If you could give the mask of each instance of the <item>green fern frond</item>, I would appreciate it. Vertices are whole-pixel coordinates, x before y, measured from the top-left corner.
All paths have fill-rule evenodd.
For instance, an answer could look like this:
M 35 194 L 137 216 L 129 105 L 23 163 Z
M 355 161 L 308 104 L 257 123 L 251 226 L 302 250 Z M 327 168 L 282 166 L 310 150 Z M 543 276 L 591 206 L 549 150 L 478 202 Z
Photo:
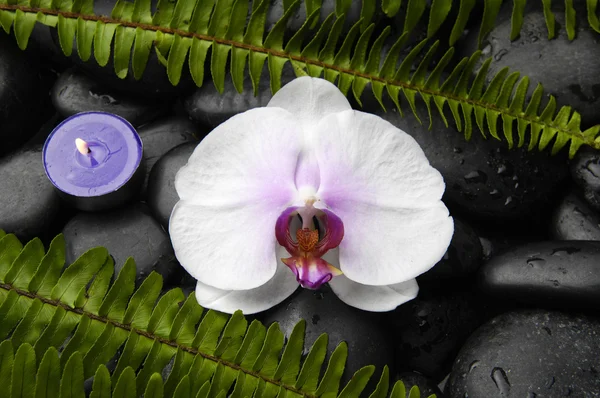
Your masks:
M 305 322 L 300 320 L 286 342 L 277 322 L 267 327 L 256 320 L 249 324 L 239 310 L 231 316 L 211 310 L 205 312 L 191 293 L 186 299 L 179 287 L 162 294 L 162 277 L 153 271 L 135 290 L 135 262 L 129 258 L 113 282 L 114 263 L 106 249 L 100 247 L 89 250 L 64 270 L 65 243 L 62 235 L 55 237 L 46 253 L 40 240 L 36 238 L 23 246 L 15 236 L 0 230 L 0 339 L 4 340 L 0 345 L 0 382 L 11 397 L 83 397 L 85 379 L 94 377 L 91 397 L 131 397 L 144 393 L 146 397 L 251 397 L 358 397 L 375 371 L 373 366 L 367 366 L 357 371 L 347 385 L 339 388 L 348 353 L 346 342 L 340 343 L 332 353 L 321 377 L 327 351 L 328 336 L 324 333 L 314 343 L 303 361 Z M 389 372 L 385 366 L 372 397 L 386 397 L 389 387 Z M 404 386 L 400 380 L 394 386 L 392 396 L 405 397 Z M 166 380 L 160 375 L 171 361 L 172 368 Z M 116 357 L 116 367 L 111 372 L 105 365 Z
M 452 25 L 448 43 L 452 46 L 459 39 L 470 20 L 472 11 L 478 3 L 483 3 L 483 18 L 481 18 L 479 26 L 478 43 L 480 47 L 484 37 L 494 28 L 494 24 L 502 5 L 510 2 L 506 0 L 433 0 L 430 7 L 426 6 L 426 2 L 419 0 L 408 0 L 406 3 L 404 27 L 404 31 L 411 31 L 414 26 L 421 22 L 427 24 L 427 37 L 432 38 L 451 15 L 456 18 Z M 600 22 L 597 15 L 598 0 L 586 0 L 586 4 L 577 7 L 573 4 L 573 0 L 541 0 L 543 8 L 548 35 L 548 40 L 556 37 L 556 28 L 557 16 L 551 11 L 554 5 L 559 4 L 564 7 L 565 21 L 559 21 L 561 25 L 565 26 L 569 40 L 573 40 L 575 36 L 575 15 L 578 13 L 587 15 L 588 24 L 595 32 L 600 33 Z M 523 20 L 527 0 L 512 0 L 511 19 L 511 40 L 515 40 L 519 35 L 523 26 Z M 403 4 L 403 0 L 383 0 L 381 6 L 382 10 L 387 16 L 392 17 L 398 13 Z M 429 12 L 425 12 L 428 7 Z M 424 21 L 428 17 L 428 21 Z
M 529 79 L 524 76 L 517 84 L 519 74 L 502 69 L 486 87 L 488 62 L 472 78 L 479 53 L 459 61 L 452 70 L 454 50 L 451 46 L 431 71 L 439 43 L 428 44 L 427 39 L 419 43 L 397 64 L 399 54 L 418 21 L 427 14 L 423 0 L 409 0 L 406 4 L 406 22 L 403 33 L 385 54 L 383 48 L 391 30 L 388 26 L 376 34 L 371 19 L 374 13 L 371 2 L 365 0 L 360 19 L 342 36 L 347 21 L 344 13 L 351 3 L 346 0 L 336 0 L 336 10 L 319 25 L 320 2 L 305 1 L 307 17 L 302 27 L 286 42 L 285 37 L 286 23 L 301 4 L 300 0 L 284 2 L 285 13 L 269 32 L 264 32 L 269 0 L 250 2 L 246 0 L 159 0 L 156 13 L 151 14 L 150 0 L 118 1 L 109 17 L 92 14 L 92 0 L 0 0 L 0 22 L 8 33 L 12 25 L 19 46 L 25 49 L 36 20 L 57 28 L 59 40 L 64 53 L 69 56 L 76 38 L 78 55 L 86 61 L 93 54 L 100 65 L 108 64 L 113 40 L 115 74 L 124 79 L 129 72 L 130 58 L 135 79 L 142 76 L 152 47 L 165 67 L 171 84 L 179 84 L 187 58 L 191 76 L 199 87 L 205 82 L 205 69 L 209 63 L 213 83 L 219 92 L 223 92 L 228 65 L 235 88 L 241 93 L 246 66 L 256 94 L 265 63 L 268 67 L 272 93 L 280 89 L 282 71 L 286 63 L 291 63 L 297 75 L 321 76 L 337 85 L 345 95 L 351 91 L 359 104 L 365 89 L 370 86 L 375 97 L 383 107 L 385 91 L 401 112 L 405 101 L 417 117 L 415 102 L 419 95 L 425 102 L 430 116 L 437 112 L 447 126 L 446 103 L 450 109 L 454 123 L 468 140 L 472 135 L 473 117 L 482 134 L 506 140 L 509 147 L 513 147 L 513 124 L 517 125 L 518 147 L 529 139 L 528 148 L 543 150 L 553 141 L 552 152 L 555 153 L 568 144 L 571 158 L 582 144 L 600 148 L 600 124 L 581 131 L 579 114 L 567 106 L 557 109 L 553 96 L 541 110 L 542 86 L 538 85 L 531 98 L 526 100 Z M 434 35 L 454 7 L 459 5 L 457 18 L 450 35 L 451 44 L 461 35 L 476 0 L 435 0 L 429 10 L 428 35 Z M 479 40 L 490 32 L 502 4 L 502 0 L 485 0 Z M 513 3 L 513 35 L 520 31 L 525 0 Z M 573 1 L 566 1 L 566 28 L 570 37 L 575 35 Z M 550 0 L 542 0 L 550 38 L 554 35 L 554 17 Z M 383 10 L 391 15 L 400 8 L 400 0 L 382 1 Z M 591 24 L 598 0 L 586 0 Z M 499 134 L 497 124 L 501 120 L 503 133 Z M 412 72 L 415 63 L 419 58 L 417 69 Z

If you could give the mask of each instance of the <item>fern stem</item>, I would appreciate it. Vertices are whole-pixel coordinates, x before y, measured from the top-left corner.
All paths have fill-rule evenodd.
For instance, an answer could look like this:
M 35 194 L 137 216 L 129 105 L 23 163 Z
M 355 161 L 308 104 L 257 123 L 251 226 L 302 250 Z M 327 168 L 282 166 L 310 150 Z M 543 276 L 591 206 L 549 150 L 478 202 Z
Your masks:
M 309 65 L 313 65 L 362 78 L 372 81 L 377 81 L 387 85 L 400 87 L 404 90 L 422 93 L 478 107 L 492 110 L 508 116 L 556 129 L 560 133 L 577 137 L 585 144 L 596 149 L 600 149 L 600 142 L 596 142 L 594 137 L 585 136 L 582 132 L 577 132 L 543 121 L 537 116 L 529 116 L 522 112 L 512 112 L 507 108 L 501 108 L 492 103 L 460 97 L 451 92 L 444 92 L 432 90 L 419 85 L 415 85 L 405 82 L 387 79 L 374 75 L 300 56 L 291 54 L 284 51 L 271 49 L 217 37 L 190 32 L 183 30 L 149 24 L 134 22 L 102 16 L 92 15 L 41 8 L 31 7 L 23 5 L 16 5 L 0 4 L 0 10 L 13 11 L 19 10 L 25 13 L 42 13 L 48 15 L 60 15 L 65 18 L 76 19 L 80 18 L 89 21 L 100 21 L 106 24 L 116 24 L 126 27 L 157 31 L 167 34 L 177 35 L 216 43 L 287 59 Z
M 106 324 L 110 324 L 118 328 L 134 332 L 149 339 L 158 341 L 162 344 L 168 345 L 194 355 L 199 355 L 209 360 L 239 371 L 278 386 L 307 398 L 316 398 L 316 397 L 279 381 L 268 378 L 260 374 L 241 367 L 236 364 L 208 354 L 199 351 L 195 348 L 181 345 L 174 341 L 166 339 L 148 332 L 140 330 L 119 322 L 84 311 L 78 308 L 73 308 L 59 301 L 50 299 L 24 290 L 19 289 L 7 283 L 0 283 L 0 288 L 8 291 L 12 290 L 21 296 L 39 300 L 43 303 L 56 307 L 60 307 L 67 311 L 99 321 Z

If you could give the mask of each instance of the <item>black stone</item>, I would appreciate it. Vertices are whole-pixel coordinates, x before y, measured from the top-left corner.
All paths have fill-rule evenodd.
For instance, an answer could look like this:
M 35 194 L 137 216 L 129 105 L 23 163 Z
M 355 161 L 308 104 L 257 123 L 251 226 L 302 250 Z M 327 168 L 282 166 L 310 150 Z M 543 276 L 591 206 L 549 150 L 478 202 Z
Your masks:
M 38 147 L 42 148 L 47 138 L 52 132 L 54 129 L 63 119 L 62 115 L 55 113 L 41 126 L 39 130 L 35 135 L 30 138 L 24 146 L 25 148 Z
M 468 225 L 454 217 L 454 233 L 449 247 L 443 258 L 430 270 L 418 277 L 417 281 L 439 280 L 467 276 L 473 273 L 477 270 L 483 259 L 483 249 L 478 234 Z
M 225 79 L 225 88 L 223 94 L 219 93 L 212 82 L 208 81 L 185 100 L 185 108 L 191 118 L 196 121 L 209 126 L 215 127 L 231 117 L 235 115 L 254 108 L 266 106 L 273 95 L 271 91 L 270 84 L 269 72 L 265 65 L 261 76 L 256 97 L 254 94 L 251 78 L 246 74 L 244 80 L 244 88 L 241 94 L 237 92 L 230 77 Z M 282 86 L 295 78 L 293 70 L 289 63 L 285 64 L 282 74 Z
M 479 269 L 478 287 L 481 291 L 502 299 L 513 299 L 546 307 L 560 307 L 577 309 L 586 308 L 600 309 L 600 242 L 592 241 L 543 241 L 529 244 L 519 247 L 493 258 Z
M 147 101 L 137 98 L 133 98 L 127 95 L 109 88 L 99 83 L 76 68 L 70 68 L 62 73 L 52 89 L 51 95 L 53 104 L 58 112 L 65 118 L 80 112 L 93 111 L 98 111 L 111 113 L 121 116 L 135 127 L 139 126 L 159 116 L 167 111 L 166 106 L 155 101 Z
M 600 240 L 600 215 L 582 200 L 578 198 L 576 194 L 571 193 L 564 198 L 555 211 L 553 217 L 551 231 L 553 238 L 560 240 Z
M 26 241 L 43 233 L 52 223 L 60 207 L 60 200 L 53 186 L 46 176 L 43 165 L 41 147 L 12 153 L 0 160 L 0 229 L 13 233 L 22 240 Z
M 462 348 L 454 364 L 446 393 L 452 398 L 477 397 L 600 397 L 600 358 L 598 354 L 600 350 L 600 321 L 587 317 L 540 310 L 528 310 L 503 314 L 478 329 Z
M 508 149 L 506 142 L 496 140 L 492 138 L 484 139 L 475 127 L 471 141 L 466 141 L 463 134 L 458 132 L 453 126 L 446 128 L 437 112 L 433 110 L 432 129 L 428 129 L 427 109 L 422 101 L 417 101 L 417 111 L 424 123 L 418 122 L 408 107 L 404 107 L 405 117 L 400 116 L 393 104 L 386 104 L 388 111 L 384 112 L 379 104 L 370 99 L 364 102 L 366 112 L 375 113 L 412 136 L 422 148 L 431 165 L 442 173 L 446 186 L 444 201 L 450 205 L 452 210 L 461 212 L 463 219 L 474 221 L 488 220 L 506 225 L 512 223 L 535 219 L 553 204 L 553 195 L 558 191 L 568 172 L 565 151 L 552 157 L 548 152 L 529 151 L 525 148 Z M 447 111 L 447 118 L 451 117 Z
M 37 132 L 39 127 L 45 120 L 49 110 L 48 103 L 49 98 L 41 70 L 37 67 L 39 63 L 24 54 L 17 46 L 14 36 L 7 36 L 1 31 L 0 36 L 0 150 L 0 156 L 17 148 L 28 140 Z
M 422 294 L 416 298 L 400 306 L 392 312 L 388 314 L 393 328 L 396 347 L 396 363 L 398 371 L 417 371 L 437 382 L 441 381 L 450 370 L 453 361 L 461 346 L 468 337 L 483 321 L 479 310 L 476 306 L 477 300 L 472 294 L 464 293 L 455 293 L 446 295 L 428 297 Z
M 556 96 L 558 106 L 571 106 L 581 114 L 582 127 L 586 128 L 600 122 L 600 115 L 598 111 L 600 104 L 600 83 L 597 78 L 600 73 L 600 44 L 596 33 L 589 26 L 587 21 L 584 1 L 580 1 L 577 8 L 576 38 L 572 41 L 568 40 L 565 24 L 564 2 L 553 3 L 552 10 L 556 18 L 556 36 L 551 40 L 547 39 L 548 34 L 541 2 L 527 2 L 522 28 L 519 36 L 515 41 L 510 41 L 512 2 L 505 2 L 495 22 L 495 27 L 482 43 L 482 56 L 480 64 L 489 56 L 493 59 L 489 69 L 488 83 L 498 71 L 505 67 L 509 67 L 511 71 L 518 71 L 523 76 L 529 76 L 531 83 L 529 89 L 531 94 L 537 83 L 542 83 L 546 92 Z M 456 45 L 459 56 L 470 56 L 477 48 L 478 29 L 473 29 L 463 42 Z
M 305 355 L 319 335 L 326 332 L 329 337 L 329 353 L 341 342 L 345 341 L 348 345 L 348 360 L 344 372 L 341 385 L 345 385 L 355 371 L 366 365 L 376 365 L 376 375 L 383 369 L 384 365 L 389 365 L 392 376 L 395 372 L 393 364 L 393 348 L 387 328 L 382 323 L 382 314 L 363 311 L 347 305 L 337 298 L 327 284 L 317 291 L 299 288 L 292 296 L 273 308 L 262 313 L 257 314 L 257 318 L 267 325 L 277 321 L 285 335 L 289 337 L 295 324 L 301 319 L 306 319 Z M 378 377 L 373 376 L 369 384 L 369 393 L 375 387 Z
M 156 219 L 162 224 L 165 229 L 168 229 L 169 219 L 173 208 L 179 200 L 174 184 L 176 174 L 187 162 L 197 145 L 197 142 L 189 142 L 178 146 L 169 151 L 158 160 L 151 171 L 148 183 L 147 196 L 147 202 L 151 209 Z
M 55 27 L 51 27 L 40 23 L 36 23 L 30 37 L 25 53 L 34 55 L 34 56 L 42 58 L 45 65 L 58 72 L 62 71 L 72 66 L 72 64 L 69 59 L 65 56 L 60 47 L 55 45 L 52 35 L 52 31 L 58 29 Z M 14 36 L 12 38 L 14 41 Z
M 159 224 L 150 215 L 147 206 L 139 204 L 133 206 L 111 211 L 95 213 L 79 213 L 68 222 L 63 231 L 66 243 L 66 259 L 69 264 L 90 248 L 101 246 L 106 247 L 115 260 L 115 273 L 119 272 L 128 257 L 133 257 L 136 263 L 137 271 L 136 285 L 140 284 L 151 271 L 155 271 L 161 274 L 167 281 L 173 275 L 180 271 L 180 267 L 176 261 L 169 237 Z
M 578 151 L 571 164 L 571 175 L 573 179 L 583 192 L 583 196 L 590 206 L 600 212 L 600 151 L 587 147 L 583 147 Z
M 150 172 L 157 161 L 166 153 L 173 148 L 184 143 L 191 142 L 197 144 L 199 138 L 203 137 L 206 133 L 201 133 L 196 125 L 186 118 L 178 117 L 169 117 L 171 118 L 162 119 L 150 124 L 141 127 L 138 131 L 143 144 L 145 167 L 145 179 L 142 190 L 142 196 L 145 193 Z
M 418 386 L 420 393 L 420 397 L 426 398 L 435 393 L 436 398 L 443 398 L 445 397 L 436 384 L 432 380 L 421 374 L 417 372 L 403 372 L 398 375 L 397 379 L 402 381 L 404 383 L 407 395 L 413 386 Z M 390 383 L 390 386 L 393 386 L 393 383 Z

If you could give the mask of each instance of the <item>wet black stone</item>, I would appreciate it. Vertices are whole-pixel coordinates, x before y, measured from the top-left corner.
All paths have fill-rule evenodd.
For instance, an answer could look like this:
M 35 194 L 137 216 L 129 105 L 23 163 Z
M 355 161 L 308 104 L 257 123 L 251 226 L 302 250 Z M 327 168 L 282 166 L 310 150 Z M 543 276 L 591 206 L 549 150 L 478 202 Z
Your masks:
M 38 147 L 42 148 L 47 138 L 51 133 L 56 126 L 64 119 L 60 114 L 56 113 L 48 118 L 41 126 L 37 133 L 30 138 L 24 146 L 24 148 L 31 148 Z
M 483 258 L 483 249 L 478 234 L 468 225 L 454 217 L 454 233 L 449 247 L 446 253 L 443 257 L 432 269 L 421 275 L 416 279 L 420 281 L 437 280 L 467 276 L 475 272 L 481 263 Z
M 592 241 L 543 241 L 529 244 L 515 248 L 492 259 L 481 267 L 479 271 L 478 286 L 481 291 L 501 299 L 513 299 L 546 307 L 557 307 L 578 309 L 587 308 L 600 309 L 600 242 Z
M 484 325 L 473 334 L 462 348 L 454 364 L 446 393 L 452 398 L 477 397 L 600 397 L 600 358 L 598 354 L 600 350 L 600 321 L 587 317 L 540 310 L 528 310 L 503 314 Z
M 62 48 L 55 46 L 51 31 L 57 29 L 40 23 L 36 23 L 29 39 L 28 45 L 25 51 L 28 54 L 32 54 L 36 56 L 41 56 L 45 65 L 50 67 L 58 72 L 62 71 L 68 68 L 72 65 L 68 58 L 64 54 L 61 49 Z M 14 41 L 14 36 L 12 38 Z
M 166 106 L 155 101 L 144 101 L 107 88 L 76 68 L 70 68 L 62 73 L 55 83 L 51 94 L 53 105 L 62 116 L 67 117 L 80 112 L 93 111 L 99 111 L 111 113 L 121 116 L 128 121 L 135 127 L 139 126 L 159 116 L 167 111 Z
M 558 191 L 568 172 L 565 150 L 553 157 L 547 152 L 529 151 L 525 148 L 508 149 L 506 141 L 498 141 L 492 138 L 484 139 L 475 127 L 471 140 L 466 142 L 463 134 L 458 132 L 454 127 L 446 128 L 443 123 L 439 114 L 434 109 L 432 129 L 428 129 L 427 109 L 421 101 L 417 101 L 417 111 L 424 124 L 419 123 L 409 109 L 405 107 L 405 117 L 400 116 L 393 104 L 386 104 L 388 111 L 384 112 L 379 104 L 370 99 L 364 102 L 365 111 L 377 114 L 413 137 L 420 145 L 432 166 L 441 172 L 446 185 L 444 200 L 454 212 L 459 211 L 465 220 L 474 221 L 488 220 L 503 224 L 521 222 L 539 217 L 553 204 L 553 195 Z M 447 117 L 451 117 L 447 111 Z
M 71 263 L 87 250 L 94 247 L 101 246 L 106 247 L 115 260 L 115 273 L 119 272 L 128 257 L 133 257 L 137 267 L 137 273 L 136 284 L 139 285 L 148 275 L 153 270 L 161 274 L 167 281 L 174 274 L 179 272 L 179 266 L 176 261 L 169 237 L 157 221 L 153 219 L 147 206 L 140 204 L 112 211 L 93 213 L 79 213 L 69 221 L 63 230 L 66 243 L 66 257 L 67 263 Z
M 476 305 L 478 299 L 470 293 L 453 293 L 445 295 L 429 296 L 421 294 L 416 298 L 400 306 L 388 314 L 394 333 L 397 371 L 417 371 L 431 378 L 436 382 L 440 382 L 450 370 L 453 361 L 461 346 L 468 337 L 483 321 Z
M 19 147 L 38 131 L 39 126 L 43 123 L 49 110 L 47 105 L 49 99 L 42 73 L 34 59 L 26 56 L 17 46 L 14 36 L 8 36 L 1 32 L 0 37 L 0 145 L 0 157 L 5 154 Z
M 238 93 L 229 77 L 225 79 L 225 87 L 223 95 L 219 93 L 212 82 L 208 81 L 185 100 L 185 108 L 191 118 L 196 121 L 209 126 L 215 127 L 231 117 L 235 115 L 254 108 L 266 106 L 272 97 L 269 74 L 267 67 L 265 66 L 260 81 L 256 97 L 254 94 L 251 80 L 249 75 L 245 74 L 244 85 L 244 89 L 242 93 Z M 282 74 L 282 86 L 295 78 L 295 75 L 289 63 L 284 66 Z
M 583 196 L 590 206 L 600 212 L 600 151 L 587 147 L 582 147 L 575 156 L 571 164 L 571 175 L 573 179 L 583 192 Z
M 60 206 L 60 201 L 53 186 L 46 176 L 42 160 L 42 152 L 40 147 L 12 153 L 0 160 L 0 229 L 13 233 L 22 240 L 26 241 L 43 233 L 52 223 Z
M 146 190 L 149 175 L 155 163 L 166 153 L 173 148 L 184 143 L 191 142 L 197 144 L 199 138 L 207 134 L 201 132 L 196 125 L 186 118 L 180 117 L 169 117 L 171 118 L 162 119 L 150 124 L 141 127 L 138 131 L 143 144 L 146 175 L 142 190 L 142 196 Z
M 574 193 L 569 193 L 563 200 L 556 209 L 553 215 L 551 233 L 554 239 L 561 240 L 591 240 L 600 241 L 600 215 Z
M 345 341 L 348 345 L 348 359 L 342 380 L 342 384 L 346 384 L 355 371 L 366 365 L 376 365 L 376 375 L 379 375 L 385 364 L 390 367 L 390 374 L 395 374 L 394 365 L 393 346 L 387 328 L 381 323 L 383 319 L 382 314 L 363 311 L 349 306 L 338 299 L 328 286 L 323 286 L 320 290 L 316 291 L 300 288 L 289 298 L 275 307 L 256 316 L 266 325 L 277 321 L 285 335 L 289 336 L 295 324 L 301 319 L 306 319 L 305 355 L 319 335 L 326 332 L 329 336 L 329 353 L 341 342 Z M 366 391 L 372 392 L 379 376 L 373 376 Z
M 165 229 L 168 229 L 169 220 L 173 207 L 179 201 L 179 197 L 175 189 L 174 183 L 176 174 L 187 162 L 192 153 L 197 146 L 197 142 L 188 142 L 180 145 L 174 148 L 161 157 L 151 170 L 148 183 L 147 196 L 147 202 L 151 209 L 156 219 L 162 224 Z
M 583 128 L 589 127 L 600 122 L 598 110 L 600 103 L 600 84 L 597 78 L 600 72 L 600 44 L 596 33 L 589 26 L 586 16 L 587 12 L 584 2 L 578 2 L 577 9 L 576 38 L 572 41 L 568 40 L 565 24 L 564 2 L 553 3 L 552 10 L 556 18 L 556 36 L 551 40 L 547 39 L 548 34 L 541 2 L 528 2 L 520 35 L 516 40 L 510 42 L 512 2 L 505 2 L 496 20 L 495 27 L 482 43 L 482 61 L 489 57 L 494 58 L 489 68 L 488 81 L 502 68 L 509 67 L 511 71 L 518 71 L 523 76 L 529 76 L 531 83 L 529 89 L 530 95 L 538 82 L 543 84 L 546 93 L 552 94 L 556 97 L 558 106 L 566 105 L 571 106 L 581 114 Z M 477 48 L 477 40 L 479 29 L 473 29 L 462 43 L 456 44 L 459 56 L 470 56 Z
M 444 398 L 445 396 L 438 387 L 432 380 L 421 374 L 416 372 L 401 372 L 396 379 L 402 380 L 405 386 L 407 394 L 413 386 L 417 386 L 420 392 L 420 396 L 425 398 L 431 396 L 429 395 L 435 394 L 437 398 Z M 390 386 L 394 385 L 390 382 Z

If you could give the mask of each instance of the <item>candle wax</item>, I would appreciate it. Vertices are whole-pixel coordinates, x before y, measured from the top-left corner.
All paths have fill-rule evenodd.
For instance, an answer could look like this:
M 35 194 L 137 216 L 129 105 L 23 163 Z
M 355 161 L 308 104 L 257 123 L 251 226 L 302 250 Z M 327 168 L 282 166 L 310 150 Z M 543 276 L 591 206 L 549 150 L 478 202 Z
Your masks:
M 142 143 L 138 135 L 130 124 L 124 119 L 115 115 L 101 112 L 87 112 L 74 115 L 57 126 L 45 143 L 43 157 L 44 165 L 49 179 L 59 190 L 67 194 L 78 197 L 95 197 L 105 195 L 116 191 L 127 183 L 137 170 L 142 159 Z M 86 142 L 89 147 L 89 152 L 85 155 L 79 151 L 75 143 L 78 138 Z

